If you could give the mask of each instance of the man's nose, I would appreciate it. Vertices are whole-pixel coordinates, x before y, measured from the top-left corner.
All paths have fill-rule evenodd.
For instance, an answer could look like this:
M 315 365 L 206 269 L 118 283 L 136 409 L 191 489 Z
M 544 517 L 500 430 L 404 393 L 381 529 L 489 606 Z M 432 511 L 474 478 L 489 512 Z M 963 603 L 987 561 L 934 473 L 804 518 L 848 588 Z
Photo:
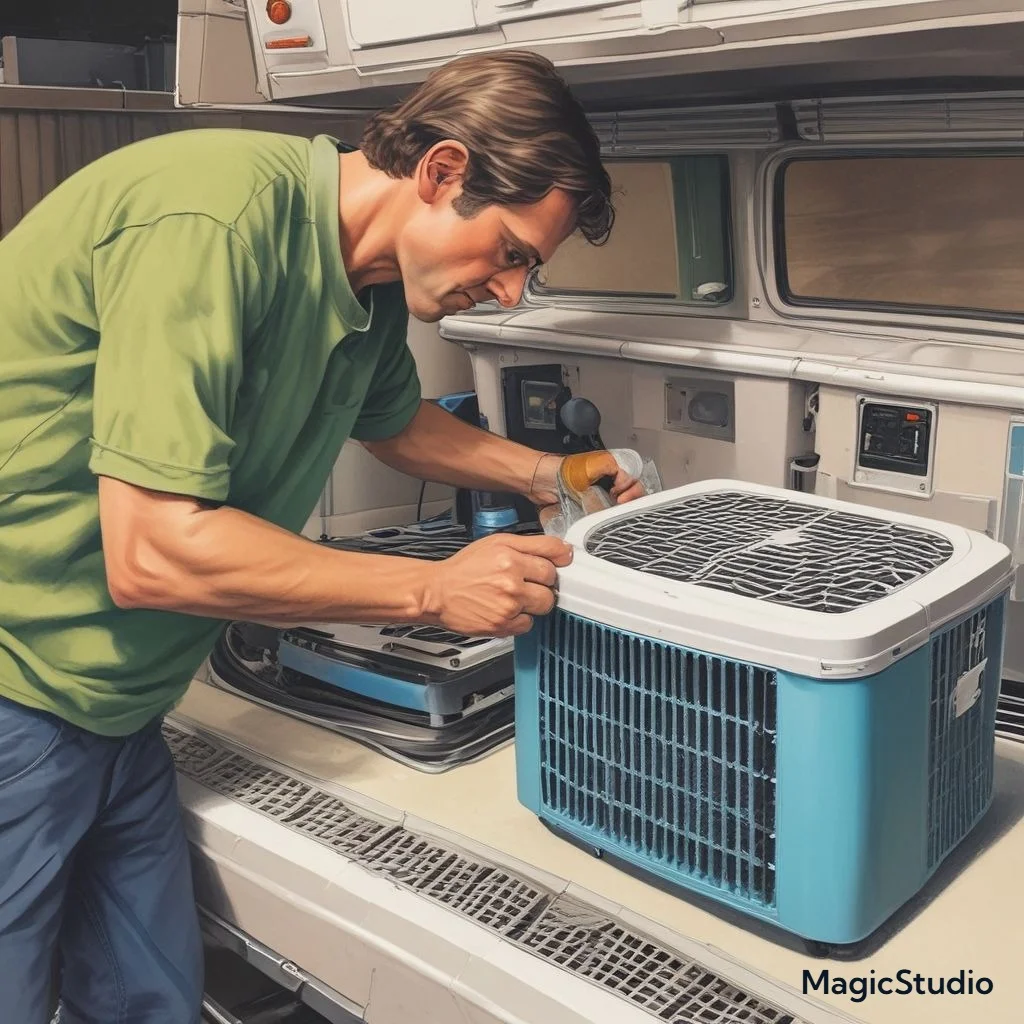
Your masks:
M 488 281 L 486 286 L 489 293 L 504 307 L 514 307 L 521 301 L 528 274 L 527 268 L 512 268 L 493 275 Z

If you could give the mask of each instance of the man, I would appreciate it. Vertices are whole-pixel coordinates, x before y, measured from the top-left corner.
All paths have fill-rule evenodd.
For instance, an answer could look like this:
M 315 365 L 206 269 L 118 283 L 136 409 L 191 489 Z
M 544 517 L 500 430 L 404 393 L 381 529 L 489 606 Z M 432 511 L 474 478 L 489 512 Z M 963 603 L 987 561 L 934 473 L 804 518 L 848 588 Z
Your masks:
M 599 244 L 612 228 L 609 181 L 584 114 L 550 64 L 528 53 L 462 59 L 441 69 L 406 102 L 371 119 L 360 150 L 344 151 L 332 140 L 232 131 L 183 132 L 125 147 L 91 164 L 50 193 L 0 244 L 0 985 L 4 1020 L 30 1024 L 46 1020 L 52 964 L 59 961 L 64 1022 L 188 1024 L 199 1019 L 201 952 L 172 764 L 160 734 L 161 716 L 179 700 L 226 619 L 428 622 L 471 634 L 517 635 L 552 608 L 556 568 L 569 563 L 569 550 L 555 538 L 499 536 L 480 541 L 440 564 L 327 550 L 299 536 L 345 440 L 356 439 L 387 465 L 436 481 L 528 495 L 539 506 L 554 500 L 559 461 L 464 425 L 420 397 L 415 365 L 404 340 L 408 314 L 430 322 L 484 300 L 516 305 L 528 273 L 576 229 Z M 635 497 L 639 487 L 618 472 L 614 493 L 620 501 Z M 607 454 L 588 480 L 618 471 Z

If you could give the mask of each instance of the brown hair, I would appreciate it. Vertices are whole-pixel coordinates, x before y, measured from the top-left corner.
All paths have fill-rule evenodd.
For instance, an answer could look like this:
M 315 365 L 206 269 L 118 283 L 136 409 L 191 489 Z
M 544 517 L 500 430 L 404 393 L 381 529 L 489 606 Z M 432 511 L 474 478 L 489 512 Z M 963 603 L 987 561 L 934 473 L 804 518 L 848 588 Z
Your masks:
M 614 219 L 609 175 L 601 163 L 599 142 L 579 102 L 549 60 L 526 50 L 460 57 L 434 71 L 419 88 L 399 105 L 371 116 L 360 145 L 370 165 L 394 178 L 411 177 L 424 154 L 439 141 L 452 140 L 464 144 L 470 154 L 456 211 L 468 218 L 489 204 L 512 205 L 537 203 L 555 187 L 569 192 L 577 202 L 576 228 L 593 244 L 601 244 L 608 239 Z

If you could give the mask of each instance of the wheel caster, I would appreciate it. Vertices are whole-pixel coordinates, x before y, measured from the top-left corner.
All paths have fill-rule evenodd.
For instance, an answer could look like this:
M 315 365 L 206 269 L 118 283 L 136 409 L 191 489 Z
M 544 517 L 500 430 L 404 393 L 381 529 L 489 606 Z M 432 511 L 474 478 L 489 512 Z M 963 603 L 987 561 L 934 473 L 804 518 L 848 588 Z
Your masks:
M 835 951 L 835 947 L 831 944 L 814 940 L 804 940 L 804 947 L 807 954 L 815 958 L 831 958 Z

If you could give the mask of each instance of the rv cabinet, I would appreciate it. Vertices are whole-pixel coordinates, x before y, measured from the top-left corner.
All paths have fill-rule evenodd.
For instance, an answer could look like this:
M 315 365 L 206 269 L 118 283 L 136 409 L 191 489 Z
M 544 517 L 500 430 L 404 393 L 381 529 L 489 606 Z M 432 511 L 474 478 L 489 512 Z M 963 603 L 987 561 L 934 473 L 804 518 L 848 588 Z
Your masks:
M 1013 68 L 1013 48 L 1005 32 L 1019 29 L 1024 13 L 1012 0 L 441 0 L 400 4 L 378 0 L 295 0 L 274 4 L 256 0 L 182 0 L 179 19 L 181 97 L 183 102 L 254 102 L 253 92 L 270 101 L 373 107 L 388 103 L 453 55 L 525 47 L 550 57 L 583 98 L 600 102 L 692 95 L 725 89 L 751 90 L 762 85 L 907 77 L 928 72 L 947 77 L 987 68 L 986 74 L 998 74 L 1000 61 Z

